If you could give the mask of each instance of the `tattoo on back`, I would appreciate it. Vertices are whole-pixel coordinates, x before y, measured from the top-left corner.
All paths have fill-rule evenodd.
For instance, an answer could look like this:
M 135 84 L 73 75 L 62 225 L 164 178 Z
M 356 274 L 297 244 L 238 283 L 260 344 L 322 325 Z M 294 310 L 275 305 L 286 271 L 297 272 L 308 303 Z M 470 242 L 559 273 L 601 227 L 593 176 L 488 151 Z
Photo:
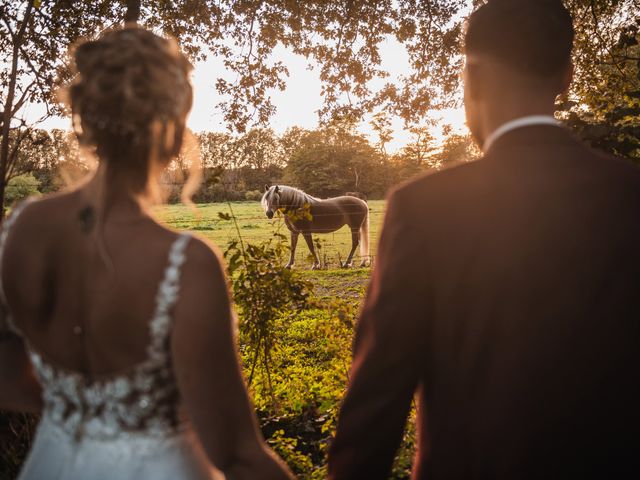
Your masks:
M 78 212 L 78 218 L 81 230 L 85 234 L 89 234 L 94 227 L 95 223 L 95 208 L 91 205 L 87 205 Z

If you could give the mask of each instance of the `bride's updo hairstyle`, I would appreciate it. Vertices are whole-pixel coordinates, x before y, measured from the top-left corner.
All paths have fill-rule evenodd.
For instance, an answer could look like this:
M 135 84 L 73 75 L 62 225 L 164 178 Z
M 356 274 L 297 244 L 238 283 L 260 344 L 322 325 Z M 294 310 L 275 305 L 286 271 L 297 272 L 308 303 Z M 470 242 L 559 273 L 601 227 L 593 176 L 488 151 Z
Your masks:
M 125 177 L 134 193 L 145 193 L 153 168 L 164 168 L 181 150 L 186 118 L 192 104 L 192 89 L 189 79 L 191 64 L 180 51 L 175 41 L 158 36 L 147 30 L 137 27 L 126 27 L 122 29 L 106 31 L 98 39 L 78 44 L 72 54 L 76 75 L 67 92 L 75 132 L 81 145 L 94 149 L 100 162 L 106 164 L 107 178 L 115 176 Z

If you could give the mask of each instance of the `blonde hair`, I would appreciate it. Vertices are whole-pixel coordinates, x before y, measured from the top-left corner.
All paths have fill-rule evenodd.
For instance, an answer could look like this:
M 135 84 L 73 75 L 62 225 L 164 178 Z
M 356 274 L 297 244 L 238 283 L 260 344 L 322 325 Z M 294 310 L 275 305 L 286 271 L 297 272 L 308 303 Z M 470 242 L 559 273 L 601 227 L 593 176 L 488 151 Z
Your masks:
M 147 193 L 150 178 L 155 168 L 166 166 L 181 150 L 185 131 L 185 121 L 192 104 L 193 94 L 189 76 L 192 66 L 173 40 L 161 37 L 143 28 L 129 26 L 103 32 L 97 39 L 79 43 L 72 52 L 76 76 L 66 92 L 66 99 L 71 109 L 73 126 L 81 146 L 94 149 L 99 161 L 106 164 L 108 172 L 126 175 L 134 193 Z

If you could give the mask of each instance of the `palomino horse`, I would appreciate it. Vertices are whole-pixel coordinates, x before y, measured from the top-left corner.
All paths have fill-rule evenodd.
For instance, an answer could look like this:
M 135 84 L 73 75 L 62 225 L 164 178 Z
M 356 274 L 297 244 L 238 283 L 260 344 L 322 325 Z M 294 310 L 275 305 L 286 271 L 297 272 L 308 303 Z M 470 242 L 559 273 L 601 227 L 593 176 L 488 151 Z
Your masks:
M 268 218 L 272 219 L 276 211 L 283 211 L 285 223 L 291 233 L 291 253 L 286 268 L 291 268 L 294 263 L 298 236 L 302 234 L 314 258 L 313 270 L 320 267 L 320 261 L 313 245 L 312 234 L 333 232 L 347 224 L 351 230 L 352 238 L 352 248 L 343 267 L 350 267 L 356 247 L 360 244 L 360 252 L 362 260 L 360 266 L 366 266 L 369 262 L 369 208 L 365 201 L 352 196 L 343 196 L 326 199 L 319 199 L 293 187 L 276 185 L 271 187 L 265 186 L 266 190 L 262 198 L 262 205 Z

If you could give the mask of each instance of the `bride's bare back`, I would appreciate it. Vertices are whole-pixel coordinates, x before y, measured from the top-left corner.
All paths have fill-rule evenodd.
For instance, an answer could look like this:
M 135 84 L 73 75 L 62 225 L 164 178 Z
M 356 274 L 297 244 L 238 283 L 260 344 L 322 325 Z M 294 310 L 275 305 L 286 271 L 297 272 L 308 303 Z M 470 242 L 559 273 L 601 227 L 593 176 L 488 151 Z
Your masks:
M 150 341 L 149 324 L 154 312 L 156 294 L 167 264 L 169 248 L 178 235 L 160 226 L 131 202 L 113 210 L 104 223 L 98 240 L 85 226 L 92 208 L 82 190 L 31 203 L 25 208 L 8 239 L 3 269 L 5 294 L 13 300 L 11 307 L 19 326 L 33 347 L 52 363 L 69 370 L 80 372 L 90 377 L 114 374 L 125 370 L 145 360 L 146 348 Z
M 216 253 L 204 241 L 164 228 L 146 213 L 142 200 L 159 173 L 180 150 L 186 117 L 192 101 L 187 61 L 172 43 L 136 27 L 105 33 L 99 40 L 80 45 L 74 52 L 79 75 L 68 91 L 79 142 L 95 149 L 101 163 L 93 179 L 74 191 L 27 203 L 5 226 L 0 274 L 10 317 L 24 344 L 0 330 L 0 408 L 38 409 L 43 398 L 43 419 L 21 479 L 49 477 L 54 467 L 62 469 L 64 478 L 209 478 L 207 463 L 202 452 L 230 478 L 286 478 L 291 474 L 270 452 L 260 435 L 238 364 L 234 323 L 223 269 Z M 74 461 L 80 451 L 89 461 L 81 470 Z M 110 456 L 114 451 L 128 459 L 115 463 Z M 52 441 L 51 430 L 59 431 L 62 436 Z M 198 434 L 193 442 L 188 432 Z M 31 374 L 32 364 L 39 382 Z

